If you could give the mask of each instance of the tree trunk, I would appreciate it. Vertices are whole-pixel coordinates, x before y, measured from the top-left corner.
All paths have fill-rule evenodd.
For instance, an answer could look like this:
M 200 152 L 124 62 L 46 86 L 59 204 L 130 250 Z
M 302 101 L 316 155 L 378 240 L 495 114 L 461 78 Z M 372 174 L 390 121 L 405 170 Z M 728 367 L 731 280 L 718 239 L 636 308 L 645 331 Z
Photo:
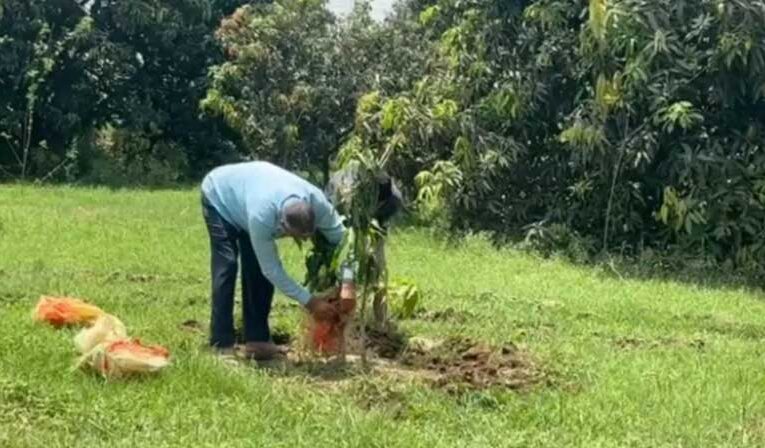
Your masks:
M 386 288 L 376 287 L 373 302 L 373 314 L 375 326 L 380 329 L 384 329 L 387 327 L 388 319 L 387 293 Z M 385 253 L 385 242 L 384 238 L 379 238 L 375 248 L 375 257 L 381 277 L 378 281 L 382 280 L 382 285 L 387 285 L 387 269 Z

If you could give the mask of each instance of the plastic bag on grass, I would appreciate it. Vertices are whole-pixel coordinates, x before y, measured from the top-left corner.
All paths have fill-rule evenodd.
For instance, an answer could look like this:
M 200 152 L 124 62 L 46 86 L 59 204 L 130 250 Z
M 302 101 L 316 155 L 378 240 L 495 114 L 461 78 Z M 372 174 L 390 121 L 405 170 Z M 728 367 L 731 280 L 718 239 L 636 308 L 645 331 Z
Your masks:
M 90 352 L 97 346 L 101 344 L 127 338 L 128 337 L 125 325 L 116 317 L 108 314 L 104 314 L 95 321 L 92 327 L 81 330 L 74 338 L 74 343 L 78 351 L 82 354 Z
M 89 304 L 79 299 L 67 297 L 58 297 L 42 296 L 38 302 L 33 312 L 33 318 L 38 321 L 42 322 L 46 322 L 56 327 L 61 327 L 67 325 L 88 325 L 92 323 L 104 313 L 101 309 L 94 305 Z
M 156 345 L 145 345 L 138 339 L 125 338 L 99 344 L 81 358 L 77 366 L 82 367 L 87 367 L 96 371 L 106 378 L 121 378 L 130 376 L 157 372 L 170 364 L 170 353 L 166 348 Z

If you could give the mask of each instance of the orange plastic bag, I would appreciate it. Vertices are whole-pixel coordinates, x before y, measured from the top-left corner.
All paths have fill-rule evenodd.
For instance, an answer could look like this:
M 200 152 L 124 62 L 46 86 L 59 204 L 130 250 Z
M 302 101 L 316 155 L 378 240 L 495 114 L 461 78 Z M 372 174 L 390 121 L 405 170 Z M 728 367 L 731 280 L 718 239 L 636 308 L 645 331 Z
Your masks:
M 91 327 L 82 330 L 74 337 L 74 343 L 78 351 L 82 354 L 88 353 L 101 344 L 127 338 L 128 336 L 125 325 L 117 318 L 108 314 L 102 314 Z
M 42 296 L 38 302 L 33 312 L 33 318 L 38 321 L 48 323 L 56 327 L 61 327 L 67 325 L 87 325 L 91 324 L 99 317 L 105 313 L 96 306 L 87 303 L 79 299 L 67 297 L 58 297 Z
M 132 339 L 124 338 L 100 344 L 80 359 L 79 366 L 92 368 L 106 378 L 120 378 L 139 374 L 154 373 L 170 365 L 170 353 L 166 348 L 156 345 L 145 345 L 138 339 Z

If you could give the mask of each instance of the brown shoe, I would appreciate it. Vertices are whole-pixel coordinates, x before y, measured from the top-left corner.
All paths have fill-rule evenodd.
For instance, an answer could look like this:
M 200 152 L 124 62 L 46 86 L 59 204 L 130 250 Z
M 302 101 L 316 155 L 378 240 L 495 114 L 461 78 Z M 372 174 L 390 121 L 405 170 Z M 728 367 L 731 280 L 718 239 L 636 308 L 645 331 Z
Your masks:
M 246 357 L 251 359 L 263 361 L 267 360 L 271 360 L 277 357 L 284 356 L 286 353 L 285 349 L 271 342 L 247 342 L 244 351 Z

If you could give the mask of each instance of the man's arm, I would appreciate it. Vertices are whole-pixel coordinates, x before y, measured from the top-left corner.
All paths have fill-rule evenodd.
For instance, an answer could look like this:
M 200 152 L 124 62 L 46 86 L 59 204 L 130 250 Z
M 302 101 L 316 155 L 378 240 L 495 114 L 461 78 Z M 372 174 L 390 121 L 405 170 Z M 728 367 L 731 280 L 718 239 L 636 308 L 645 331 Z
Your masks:
M 305 306 L 311 299 L 311 294 L 290 277 L 285 270 L 280 260 L 276 243 L 272 236 L 267 234 L 256 225 L 250 225 L 250 236 L 253 249 L 263 274 L 274 286 L 287 296 Z

